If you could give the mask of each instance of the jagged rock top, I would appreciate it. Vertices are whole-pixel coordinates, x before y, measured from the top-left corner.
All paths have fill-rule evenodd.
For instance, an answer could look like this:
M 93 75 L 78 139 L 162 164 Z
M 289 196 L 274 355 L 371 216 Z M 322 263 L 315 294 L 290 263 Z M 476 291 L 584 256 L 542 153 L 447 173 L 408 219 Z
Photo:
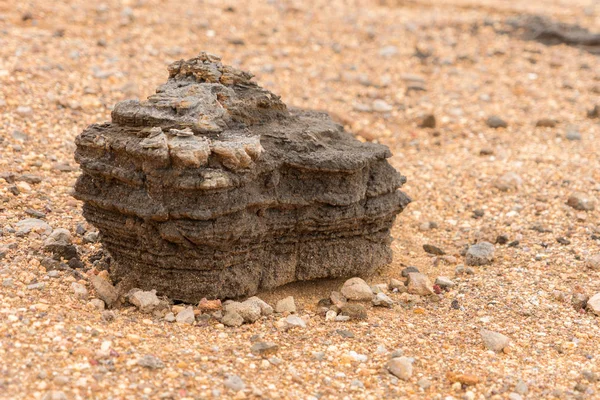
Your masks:
M 174 62 L 168 67 L 169 77 L 166 83 L 158 87 L 156 93 L 144 101 L 129 100 L 118 103 L 112 113 L 113 122 L 128 126 L 147 126 L 181 130 L 186 128 L 195 133 L 203 134 L 218 133 L 228 129 L 242 129 L 255 124 L 289 116 L 286 106 L 279 97 L 252 82 L 252 74 L 222 64 L 219 57 L 204 52 L 195 58 Z

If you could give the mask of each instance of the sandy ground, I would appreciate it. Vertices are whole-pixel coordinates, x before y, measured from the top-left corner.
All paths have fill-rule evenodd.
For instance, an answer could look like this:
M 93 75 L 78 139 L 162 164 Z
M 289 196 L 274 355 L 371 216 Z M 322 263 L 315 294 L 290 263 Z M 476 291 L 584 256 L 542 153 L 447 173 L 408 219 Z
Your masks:
M 587 118 L 585 113 L 600 101 L 600 65 L 598 56 L 565 45 L 550 47 L 496 32 L 493 25 L 523 13 L 538 13 L 600 31 L 600 3 L 582 0 L 494 1 L 428 0 L 336 1 L 176 1 L 172 0 L 106 1 L 0 1 L 0 172 L 38 175 L 41 183 L 0 181 L 0 245 L 4 254 L 0 266 L 0 399 L 191 399 L 220 398 L 317 399 L 408 398 L 439 399 L 600 398 L 600 317 L 571 306 L 572 293 L 600 293 L 600 271 L 585 267 L 600 251 L 600 120 Z M 327 322 L 317 312 L 317 301 L 340 287 L 342 281 L 293 284 L 259 296 L 270 303 L 292 294 L 307 328 L 277 329 L 275 315 L 238 328 L 226 328 L 213 321 L 195 326 L 170 323 L 131 307 L 115 310 L 116 320 L 107 322 L 93 305 L 75 295 L 70 285 L 77 279 L 65 271 L 52 278 L 40 264 L 44 234 L 15 235 L 12 229 L 35 210 L 54 228 L 69 228 L 86 261 L 101 245 L 84 243 L 74 229 L 84 223 L 80 203 L 69 196 L 78 172 L 73 158 L 74 138 L 87 124 L 109 120 L 111 106 L 122 99 L 148 96 L 166 77 L 166 64 L 181 58 L 190 58 L 202 50 L 221 55 L 226 63 L 254 72 L 257 81 L 291 105 L 326 110 L 364 140 L 375 140 L 390 146 L 394 154 L 391 162 L 409 180 L 403 189 L 415 200 L 397 220 L 393 232 L 394 263 L 367 280 L 375 285 L 398 277 L 405 266 L 415 266 L 430 277 L 449 276 L 457 285 L 435 302 L 425 298 L 406 303 L 396 294 L 389 295 L 398 303 L 391 309 L 369 308 L 367 322 Z M 464 245 L 485 239 L 493 243 L 503 234 L 514 246 L 496 244 L 495 261 L 469 275 L 455 275 Z M 414 360 L 411 379 L 397 380 L 384 369 L 391 351 L 398 349 Z M 511 339 L 509 347 L 499 354 L 484 348 L 479 332 L 482 327 L 503 333 Z M 256 338 L 280 345 L 275 359 L 263 360 L 249 351 Z M 596 211 L 578 211 L 564 204 L 574 191 L 596 199 Z M 447 373 L 472 373 L 480 382 L 472 386 L 451 383 Z M 149 369 L 136 363 L 144 354 L 160 358 L 165 368 Z M 494 114 L 508 121 L 507 129 L 489 129 L 484 120 Z M 438 259 L 423 252 L 422 244 L 435 244 L 450 256 Z M 497 180 L 507 172 L 518 175 L 506 192 L 498 189 Z M 244 382 L 244 389 L 236 392 L 223 384 L 232 373 Z M 436 115 L 437 128 L 419 128 L 420 118 L 429 113 Z M 377 99 L 393 107 L 390 112 L 367 111 Z M 534 127 L 540 118 L 556 119 L 556 127 Z M 416 76 L 425 90 L 407 91 Z M 577 130 L 581 140 L 566 140 L 567 132 Z M 337 330 L 352 331 L 354 338 L 343 337 Z M 415 48 L 431 55 L 415 57 Z

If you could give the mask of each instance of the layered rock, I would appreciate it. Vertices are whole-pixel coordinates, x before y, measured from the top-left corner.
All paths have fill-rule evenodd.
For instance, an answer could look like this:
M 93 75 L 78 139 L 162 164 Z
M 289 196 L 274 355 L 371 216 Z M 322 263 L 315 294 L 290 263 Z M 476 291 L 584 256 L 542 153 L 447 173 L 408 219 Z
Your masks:
M 411 200 L 398 189 L 406 180 L 385 161 L 391 154 L 385 146 L 359 142 L 322 112 L 289 110 L 279 97 L 251 82 L 251 75 L 222 64 L 218 57 L 203 53 L 196 58 L 170 64 L 168 81 L 145 101 L 129 100 L 117 104 L 112 113 L 112 123 L 90 125 L 77 139 L 76 159 L 83 171 L 75 186 L 75 197 L 83 201 L 84 217 L 100 230 L 102 243 L 115 260 L 111 275 L 118 280 L 126 279 L 132 285 L 180 300 L 195 302 L 203 298 L 226 298 L 243 296 L 298 280 L 362 275 L 371 273 L 391 260 L 389 232 L 396 216 Z

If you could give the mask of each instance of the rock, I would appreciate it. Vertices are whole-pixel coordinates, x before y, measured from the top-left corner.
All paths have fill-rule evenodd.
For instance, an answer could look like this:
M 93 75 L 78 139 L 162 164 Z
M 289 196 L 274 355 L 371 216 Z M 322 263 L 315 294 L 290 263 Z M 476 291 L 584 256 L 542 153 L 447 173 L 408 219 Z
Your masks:
M 306 323 L 303 319 L 296 315 L 289 315 L 285 320 L 286 325 L 288 328 L 295 327 L 305 328 L 306 327 Z
M 418 295 L 423 296 L 429 295 L 434 293 L 433 287 L 429 279 L 426 275 L 419 273 L 412 272 L 408 274 L 408 281 L 407 290 L 409 294 L 414 294 Z
M 237 327 L 241 326 L 244 322 L 244 318 L 237 313 L 232 311 L 225 311 L 225 312 L 220 322 L 227 326 L 233 327 Z
M 333 291 L 330 296 L 330 299 L 333 305 L 339 309 L 341 309 L 347 302 L 347 301 L 346 297 L 339 292 L 335 291 Z
M 586 261 L 586 267 L 589 269 L 596 271 L 600 271 L 600 254 L 596 254 L 596 255 L 589 257 Z
M 413 266 L 411 266 L 404 268 L 401 272 L 401 276 L 404 277 L 409 277 L 407 276 L 411 273 L 418 273 L 420 272 L 417 268 Z
M 586 304 L 587 310 L 588 310 L 595 314 L 595 315 L 600 316 L 600 293 L 597 293 L 591 297 L 587 302 L 587 306 Z
M 84 300 L 88 298 L 88 292 L 87 288 L 83 285 L 76 282 L 71 283 L 71 287 L 73 291 L 77 297 Z
M 241 391 L 245 389 L 245 384 L 241 378 L 239 376 L 235 375 L 230 375 L 225 379 L 224 384 L 224 386 L 229 389 L 235 392 L 237 392 Z
M 144 356 L 138 359 L 137 361 L 137 365 L 150 369 L 160 369 L 165 367 L 164 363 L 158 358 L 154 356 L 150 355 L 144 355 Z
M 16 114 L 20 115 L 21 116 L 29 116 L 33 115 L 33 110 L 31 107 L 27 106 L 18 106 L 16 110 L 15 109 Z
M 372 105 L 372 109 L 373 111 L 382 113 L 389 112 L 393 110 L 393 107 L 383 100 L 379 99 L 377 99 L 373 101 Z
M 424 128 L 435 128 L 436 126 L 436 119 L 434 115 L 432 114 L 427 114 L 429 115 L 424 116 L 422 120 L 419 125 L 419 127 Z
M 115 305 L 119 297 L 118 291 L 111 283 L 104 279 L 98 276 L 91 276 L 89 279 L 97 294 L 99 298 L 105 302 L 108 307 Z
M 150 313 L 160 305 L 160 301 L 156 295 L 156 290 L 148 291 L 137 290 L 128 296 L 129 302 L 134 305 L 142 312 L 146 313 Z
M 254 301 L 249 301 L 247 300 L 241 303 L 237 302 L 230 302 L 225 304 L 224 309 L 227 312 L 232 312 L 236 313 L 241 316 L 246 323 L 253 323 L 261 317 L 262 311 L 259 304 Z
M 404 282 L 400 280 L 392 278 L 390 281 L 389 285 L 388 285 L 390 290 L 402 291 L 406 291 L 406 286 Z
M 586 308 L 589 298 L 590 297 L 583 293 L 573 293 L 571 299 L 571 304 L 575 310 L 580 311 L 578 310 L 584 309 Z
M 570 141 L 578 141 L 582 139 L 582 137 L 577 127 L 573 126 L 569 126 L 566 131 L 565 138 Z
M 83 236 L 83 238 L 84 242 L 89 243 L 95 243 L 97 242 L 99 237 L 99 233 L 97 232 L 86 232 Z
M 348 316 L 352 320 L 366 320 L 368 317 L 366 308 L 362 304 L 352 303 L 346 303 L 341 309 L 340 315 L 344 316 Z
M 374 306 L 391 307 L 394 303 L 392 299 L 384 293 L 382 292 L 378 292 L 373 298 L 372 303 Z
M 492 263 L 494 256 L 494 247 L 491 243 L 487 242 L 481 242 L 470 246 L 467 251 L 465 261 L 467 265 L 472 266 L 477 266 L 488 265 Z
M 221 300 L 217 299 L 213 300 L 209 300 L 205 298 L 202 298 L 199 303 L 198 307 L 201 312 L 212 312 L 217 311 L 222 309 L 222 305 Z
M 62 228 L 58 228 L 53 231 L 44 242 L 44 250 L 51 252 L 56 256 L 60 258 L 61 257 L 67 260 L 78 257 L 77 251 L 71 240 L 71 236 L 70 232 L 66 229 Z
M 190 305 L 179 312 L 177 313 L 176 318 L 176 322 L 183 324 L 193 324 L 195 321 L 194 309 Z
M 556 126 L 557 125 L 557 121 L 553 119 L 549 118 L 541 118 L 543 119 L 539 119 L 536 123 L 536 127 L 545 127 L 552 128 Z
M 527 383 L 523 381 L 519 381 L 515 386 L 515 392 L 520 393 L 518 394 L 524 395 L 528 393 L 528 387 Z
M 28 234 L 33 231 L 43 234 L 49 234 L 52 232 L 52 228 L 46 222 L 39 219 L 32 218 L 28 218 L 20 221 L 16 223 L 16 232 L 17 236 L 22 236 Z
M 593 211 L 595 208 L 595 200 L 583 193 L 579 192 L 575 192 L 569 196 L 567 201 L 567 205 L 577 210 L 584 211 Z
M 387 364 L 387 368 L 389 372 L 398 378 L 404 380 L 408 380 L 411 378 L 413 371 L 413 367 L 410 359 L 407 357 L 402 356 L 402 357 L 391 358 Z
M 596 118 L 600 118 L 600 105 L 596 105 L 594 108 L 587 111 L 587 117 L 591 119 Z
M 260 309 L 261 311 L 261 315 L 266 316 L 273 314 L 274 310 L 271 306 L 261 299 L 255 296 L 253 296 L 246 300 L 244 303 L 257 305 Z
M 512 172 L 508 172 L 500 177 L 494 182 L 494 186 L 501 191 L 505 192 L 518 189 L 522 184 L 522 180 L 520 176 Z
M 406 180 L 385 160 L 392 155 L 388 148 L 379 144 L 359 141 L 323 113 L 314 111 L 288 110 L 280 98 L 254 83 L 250 74 L 222 64 L 218 57 L 203 52 L 195 59 L 177 61 L 169 66 L 169 78 L 146 101 L 126 100 L 114 105 L 111 123 L 89 125 L 76 139 L 76 158 L 82 172 L 75 185 L 74 196 L 83 202 L 83 216 L 99 230 L 103 247 L 112 255 L 111 276 L 115 281 L 132 281 L 143 290 L 155 289 L 169 298 L 196 304 L 203 298 L 239 298 L 299 280 L 348 277 L 372 273 L 391 261 L 390 230 L 396 216 L 411 200 L 399 190 Z
M 113 311 L 109 310 L 106 310 L 102 312 L 102 319 L 107 322 L 110 322 L 116 319 L 116 315 Z
M 168 312 L 164 317 L 165 321 L 170 322 L 174 322 L 176 321 L 176 317 L 173 312 Z
M 361 301 L 372 301 L 373 293 L 369 285 L 361 278 L 356 277 L 350 279 L 346 281 L 341 289 L 341 294 L 350 300 Z
M 296 307 L 294 299 L 291 295 L 287 297 L 278 301 L 275 306 L 275 312 L 280 313 L 295 313 L 296 311 Z
M 449 370 L 446 374 L 446 378 L 452 383 L 458 382 L 466 386 L 472 386 L 477 384 L 482 381 L 478 376 L 471 374 L 456 373 Z
M 426 390 L 430 388 L 432 384 L 430 380 L 426 378 L 422 378 L 417 381 L 417 384 L 421 389 Z
M 510 339 L 506 336 L 497 332 L 492 331 L 484 329 L 481 329 L 480 332 L 484 345 L 487 349 L 498 352 L 502 350 L 509 345 Z
M 102 311 L 105 309 L 105 304 L 103 300 L 94 298 L 90 300 L 90 304 L 96 309 Z
M 250 351 L 254 354 L 263 357 L 268 357 L 272 356 L 276 354 L 279 348 L 279 346 L 274 343 L 270 342 L 257 342 L 252 345 Z
M 429 254 L 436 255 L 444 255 L 446 254 L 445 251 L 438 247 L 430 244 L 424 244 L 423 247 L 424 251 Z
M 448 278 L 443 276 L 438 276 L 435 281 L 435 285 L 436 285 L 443 289 L 447 289 L 455 286 L 455 284 L 452 280 Z
M 487 126 L 491 128 L 497 129 L 498 128 L 507 128 L 508 125 L 506 121 L 499 117 L 494 115 L 495 116 L 490 116 L 486 121 Z
M 325 319 L 325 320 L 329 322 L 335 320 L 337 316 L 337 312 L 333 310 L 329 310 L 326 312 Z

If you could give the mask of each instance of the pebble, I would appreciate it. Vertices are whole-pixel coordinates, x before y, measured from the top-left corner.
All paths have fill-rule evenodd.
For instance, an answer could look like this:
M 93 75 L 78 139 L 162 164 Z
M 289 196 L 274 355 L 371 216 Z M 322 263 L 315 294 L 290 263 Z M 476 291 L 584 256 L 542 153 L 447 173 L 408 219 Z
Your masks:
M 455 286 L 455 284 L 452 280 L 448 278 L 443 276 L 438 276 L 435 281 L 435 285 L 437 285 L 441 288 L 445 289 L 450 288 Z
M 382 113 L 389 112 L 393 110 L 393 107 L 383 100 L 381 99 L 377 99 L 373 101 L 372 105 L 372 109 L 373 111 Z
M 88 292 L 87 288 L 83 285 L 79 283 L 75 282 L 71 283 L 71 287 L 73 291 L 77 297 L 84 300 L 88 298 Z
M 431 387 L 432 384 L 430 380 L 426 378 L 422 378 L 417 381 L 417 384 L 421 389 L 426 390 L 430 387 Z
M 137 365 L 150 369 L 157 369 L 164 368 L 165 366 L 163 362 L 158 358 L 154 356 L 150 355 L 144 355 L 144 356 L 138 359 L 137 361 Z
M 160 301 L 156 295 L 156 290 L 148 291 L 137 290 L 128 296 L 129 302 L 137 307 L 141 312 L 148 313 L 152 312 L 160 303 Z
M 51 234 L 52 230 L 51 226 L 44 221 L 39 219 L 33 218 L 29 218 L 20 221 L 16 223 L 16 232 L 17 236 L 22 236 L 28 234 L 32 231 L 45 234 Z
M 336 332 L 341 336 L 344 338 L 354 338 L 355 336 L 353 332 L 345 329 L 337 329 Z
M 26 286 L 28 290 L 41 290 L 45 288 L 45 283 L 41 282 L 40 283 L 36 283 L 30 284 Z
M 498 189 L 504 192 L 507 192 L 511 190 L 515 190 L 519 188 L 522 184 L 522 178 L 517 174 L 513 172 L 508 172 L 501 176 L 494 182 L 494 186 Z
M 519 381 L 516 385 L 515 388 L 515 392 L 524 395 L 528 393 L 528 388 L 529 390 L 527 383 L 523 381 Z
M 587 117 L 591 119 L 596 118 L 600 118 L 600 105 L 596 105 L 595 107 L 587 111 Z
M 27 106 L 18 106 L 16 110 L 15 109 L 16 114 L 20 115 L 21 116 L 30 116 L 33 114 L 33 110 L 31 107 Z
M 594 199 L 581 192 L 575 192 L 569 196 L 567 201 L 567 205 L 577 210 L 584 211 L 593 211 L 595 208 L 595 203 Z
M 498 352 L 502 350 L 509 345 L 510 339 L 506 336 L 500 333 L 484 329 L 480 329 L 480 334 L 482 338 L 484 344 L 487 349 Z
M 491 128 L 497 129 L 498 128 L 507 128 L 508 125 L 507 122 L 498 116 L 493 115 L 493 116 L 488 117 L 486 121 L 487 126 Z
M 225 311 L 225 312 L 220 322 L 227 326 L 233 327 L 237 327 L 241 326 L 244 322 L 244 318 L 241 316 L 236 312 L 230 311 Z
M 296 311 L 296 307 L 294 297 L 290 296 L 287 297 L 278 301 L 275 306 L 275 312 L 280 313 L 295 313 Z
M 391 307 L 394 303 L 392 299 L 384 293 L 382 292 L 376 294 L 373 298 L 372 303 L 374 306 Z
M 582 137 L 577 127 L 573 126 L 569 126 L 566 131 L 565 138 L 570 141 L 578 141 L 582 139 Z
M 95 298 L 90 300 L 90 304 L 95 308 L 98 310 L 103 311 L 105 308 L 105 303 L 101 299 L 97 299 Z
M 424 128 L 435 128 L 436 126 L 436 119 L 434 115 L 432 114 L 427 114 L 427 115 L 423 117 L 419 125 L 419 127 Z
M 168 312 L 165 316 L 164 318 L 166 322 L 175 322 L 176 320 L 176 318 L 173 312 Z
M 429 244 L 424 244 L 423 247 L 424 251 L 429 254 L 436 255 L 444 255 L 446 254 L 444 250 L 436 246 Z
M 556 126 L 557 125 L 557 121 L 553 119 L 549 118 L 541 118 L 543 119 L 539 119 L 536 123 L 536 127 L 545 127 L 552 128 Z
M 105 279 L 98 276 L 91 276 L 89 279 L 97 294 L 99 298 L 105 302 L 108 307 L 112 307 L 117 301 L 119 296 L 118 292 L 114 286 L 109 282 Z
M 177 313 L 176 320 L 177 323 L 186 324 L 193 324 L 195 321 L 194 309 L 190 305 L 179 312 Z
M 392 278 L 390 281 L 389 286 L 390 290 L 397 291 L 406 291 L 406 286 L 404 282 L 400 280 Z
M 340 310 L 342 306 L 347 303 L 347 301 L 346 297 L 339 292 L 335 291 L 332 291 L 330 295 L 330 299 L 332 304 Z
M 277 344 L 270 342 L 257 342 L 252 345 L 250 349 L 251 353 L 263 357 L 268 357 L 272 356 L 276 354 L 279 348 Z
M 335 321 L 335 320 L 337 316 L 337 312 L 333 310 L 328 310 L 325 315 L 325 320 L 329 322 L 331 321 Z
M 83 238 L 84 242 L 89 243 L 95 243 L 98 241 L 99 237 L 99 233 L 94 231 L 90 232 L 86 232 L 83 236 Z
M 368 317 L 366 308 L 362 304 L 352 303 L 346 303 L 341 309 L 340 315 L 349 317 L 352 320 L 366 320 Z
M 404 277 L 409 277 L 407 276 L 411 273 L 418 273 L 420 272 L 417 268 L 413 266 L 411 266 L 404 268 L 401 272 L 401 276 Z
M 224 305 L 224 310 L 227 312 L 233 312 L 241 316 L 246 323 L 253 323 L 261 317 L 262 311 L 259 304 L 255 301 L 249 301 L 247 300 L 241 303 L 239 302 L 229 302 Z
M 404 380 L 408 380 L 411 378 L 413 371 L 413 367 L 410 359 L 407 357 L 402 356 L 402 357 L 391 358 L 387 364 L 387 368 L 389 372 L 398 378 Z
M 51 252 L 56 256 L 61 257 L 67 260 L 77 257 L 77 249 L 73 246 L 70 232 L 66 229 L 62 228 L 57 228 L 52 232 L 44 242 L 44 250 Z
M 369 285 L 361 278 L 356 277 L 350 279 L 346 281 L 341 289 L 341 294 L 350 300 L 361 301 L 372 301 L 373 293 Z
M 222 305 L 221 300 L 217 299 L 213 300 L 209 300 L 205 298 L 202 298 L 198 305 L 198 309 L 202 312 L 210 312 L 217 311 L 222 309 Z
M 288 328 L 291 327 L 297 327 L 304 328 L 306 327 L 306 323 L 303 319 L 296 315 L 289 315 L 285 320 L 285 322 Z
M 245 384 L 244 382 L 239 376 L 231 374 L 225 379 L 224 384 L 225 387 L 235 392 L 237 392 L 241 391 L 245 389 Z
M 266 316 L 273 314 L 274 310 L 270 305 L 261 299 L 256 296 L 253 296 L 244 301 L 244 304 L 252 304 L 256 305 L 260 308 L 261 312 L 261 315 Z
M 598 316 L 600 316 L 600 292 L 592 296 L 587 302 L 587 309 L 593 313 Z
M 412 294 L 424 296 L 435 293 L 432 285 L 429 279 L 426 275 L 419 273 L 412 272 L 408 274 L 408 281 L 407 290 L 409 294 Z
M 493 244 L 486 242 L 481 242 L 470 246 L 467 251 L 465 261 L 467 265 L 472 266 L 477 266 L 488 265 L 492 263 L 494 256 L 494 252 L 495 250 Z

